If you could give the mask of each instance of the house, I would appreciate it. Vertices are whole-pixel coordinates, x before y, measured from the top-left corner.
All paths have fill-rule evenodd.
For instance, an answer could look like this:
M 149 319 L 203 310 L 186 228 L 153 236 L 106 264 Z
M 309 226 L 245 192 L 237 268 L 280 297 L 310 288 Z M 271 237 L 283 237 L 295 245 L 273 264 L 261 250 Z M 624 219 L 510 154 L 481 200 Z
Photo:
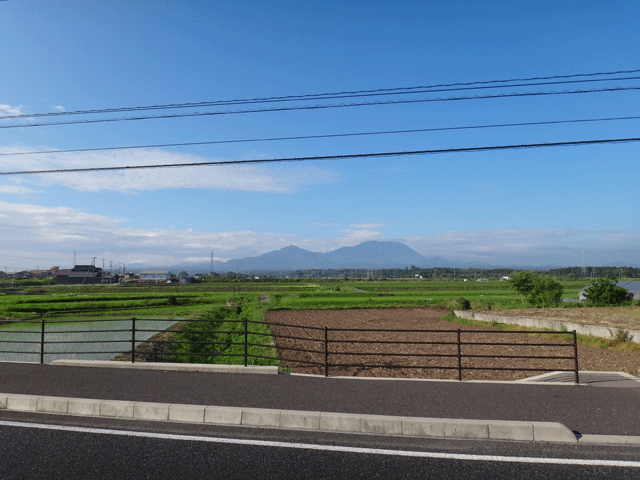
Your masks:
M 76 265 L 73 269 L 69 270 L 70 269 L 57 270 L 55 276 L 57 285 L 76 285 L 99 284 L 103 283 L 103 272 L 101 268 L 95 267 L 95 265 Z
M 31 278 L 36 278 L 40 279 L 45 278 L 54 277 L 56 276 L 58 271 L 59 271 L 59 266 L 55 266 L 47 270 L 29 270 L 30 279 Z
M 22 271 L 16 272 L 10 275 L 11 278 L 18 279 L 30 279 L 32 278 L 30 273 L 29 272 L 25 270 L 26 271 Z

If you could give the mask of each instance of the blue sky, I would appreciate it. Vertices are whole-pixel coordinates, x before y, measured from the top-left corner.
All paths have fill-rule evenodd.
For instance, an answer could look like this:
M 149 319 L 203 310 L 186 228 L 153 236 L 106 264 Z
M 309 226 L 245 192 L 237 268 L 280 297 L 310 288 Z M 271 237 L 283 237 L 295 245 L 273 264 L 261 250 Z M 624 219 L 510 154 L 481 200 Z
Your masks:
M 401 241 L 427 257 L 441 256 L 460 264 L 482 261 L 490 265 L 640 265 L 638 142 L 588 146 L 339 160 L 29 175 L 0 175 L 0 270 L 72 265 L 74 250 L 79 263 L 125 263 L 129 267 L 209 261 L 212 250 L 217 261 L 256 255 L 291 245 L 323 252 L 369 240 Z M 640 5 L 637 1 L 605 2 L 346 1 L 296 2 L 9 0 L 0 2 L 0 116 L 285 96 L 634 70 L 639 70 Z M 361 106 L 31 127 L 29 123 L 128 117 L 131 113 L 36 118 L 0 119 L 0 141 L 0 172 L 282 158 L 638 137 L 638 119 L 310 139 L 223 143 L 193 146 L 21 155 L 26 152 L 287 137 L 638 116 L 639 90 Z M 608 81 L 363 98 L 136 112 L 145 115 L 429 98 L 640 86 L 639 72 L 588 78 Z

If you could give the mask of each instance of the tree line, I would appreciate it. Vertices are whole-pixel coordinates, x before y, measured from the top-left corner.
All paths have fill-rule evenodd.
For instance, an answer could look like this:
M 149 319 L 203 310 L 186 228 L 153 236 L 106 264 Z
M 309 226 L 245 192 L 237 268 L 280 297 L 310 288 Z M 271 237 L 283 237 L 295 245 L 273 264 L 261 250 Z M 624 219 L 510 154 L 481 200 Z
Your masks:
M 523 271 L 513 274 L 509 281 L 514 289 L 521 295 L 522 302 L 527 302 L 530 306 L 546 308 L 559 306 L 562 300 L 563 288 L 562 284 L 552 277 L 530 271 Z M 610 275 L 593 280 L 585 289 L 585 303 L 589 306 L 617 306 L 630 304 L 633 299 L 633 293 L 628 292 L 625 288 L 618 286 L 615 278 Z
M 457 279 L 473 279 L 484 278 L 497 280 L 503 277 L 510 277 L 519 270 L 505 267 L 495 268 L 463 268 L 443 267 L 423 268 L 412 265 L 401 268 L 369 269 L 364 268 L 356 269 L 308 269 L 289 272 L 267 272 L 271 276 L 281 276 L 288 275 L 299 278 L 333 278 L 356 279 L 368 278 L 375 279 L 407 278 L 442 279 L 452 280 Z M 548 276 L 569 279 L 578 279 L 583 278 L 587 279 L 612 277 L 617 278 L 640 278 L 640 268 L 632 267 L 581 267 L 575 266 L 541 270 L 525 270 Z

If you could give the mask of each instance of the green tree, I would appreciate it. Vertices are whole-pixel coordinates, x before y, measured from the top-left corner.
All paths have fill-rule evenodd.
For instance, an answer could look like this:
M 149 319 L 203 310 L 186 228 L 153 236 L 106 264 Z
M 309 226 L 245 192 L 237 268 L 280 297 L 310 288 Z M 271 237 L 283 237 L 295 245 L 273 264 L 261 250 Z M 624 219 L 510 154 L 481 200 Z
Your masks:
M 564 289 L 559 282 L 545 275 L 541 275 L 531 271 L 521 271 L 512 275 L 510 281 L 512 286 L 521 296 L 523 304 L 526 297 L 528 304 L 535 307 L 550 307 L 559 306 Z
M 617 306 L 629 302 L 633 299 L 633 294 L 618 285 L 612 276 L 609 275 L 605 278 L 600 278 L 592 282 L 587 288 L 585 295 L 587 304 L 595 306 Z
M 533 281 L 533 287 L 527 296 L 527 300 L 530 305 L 534 307 L 539 307 L 546 308 L 559 306 L 563 294 L 564 288 L 560 283 L 552 278 L 545 275 L 536 275 Z
M 511 275 L 510 281 L 512 286 L 521 296 L 522 303 L 524 303 L 524 297 L 529 295 L 533 289 L 534 285 L 534 281 L 537 275 L 531 271 L 521 271 Z

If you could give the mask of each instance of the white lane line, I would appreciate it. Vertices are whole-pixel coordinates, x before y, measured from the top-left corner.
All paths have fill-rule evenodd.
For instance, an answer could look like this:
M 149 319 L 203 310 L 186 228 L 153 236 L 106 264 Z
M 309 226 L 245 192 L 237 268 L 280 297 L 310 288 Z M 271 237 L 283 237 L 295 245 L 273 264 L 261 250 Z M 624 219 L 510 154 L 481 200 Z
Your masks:
M 547 464 L 568 465 L 640 468 L 640 461 L 627 461 L 611 460 L 531 457 L 460 454 L 383 449 L 327 445 L 256 440 L 170 434 L 82 427 L 19 422 L 5 421 L 0 421 L 0 426 L 28 428 L 83 433 L 112 435 L 180 441 L 188 441 L 279 448 L 287 448 L 337 452 L 423 458 L 460 460 L 469 461 L 487 461 L 513 463 Z

